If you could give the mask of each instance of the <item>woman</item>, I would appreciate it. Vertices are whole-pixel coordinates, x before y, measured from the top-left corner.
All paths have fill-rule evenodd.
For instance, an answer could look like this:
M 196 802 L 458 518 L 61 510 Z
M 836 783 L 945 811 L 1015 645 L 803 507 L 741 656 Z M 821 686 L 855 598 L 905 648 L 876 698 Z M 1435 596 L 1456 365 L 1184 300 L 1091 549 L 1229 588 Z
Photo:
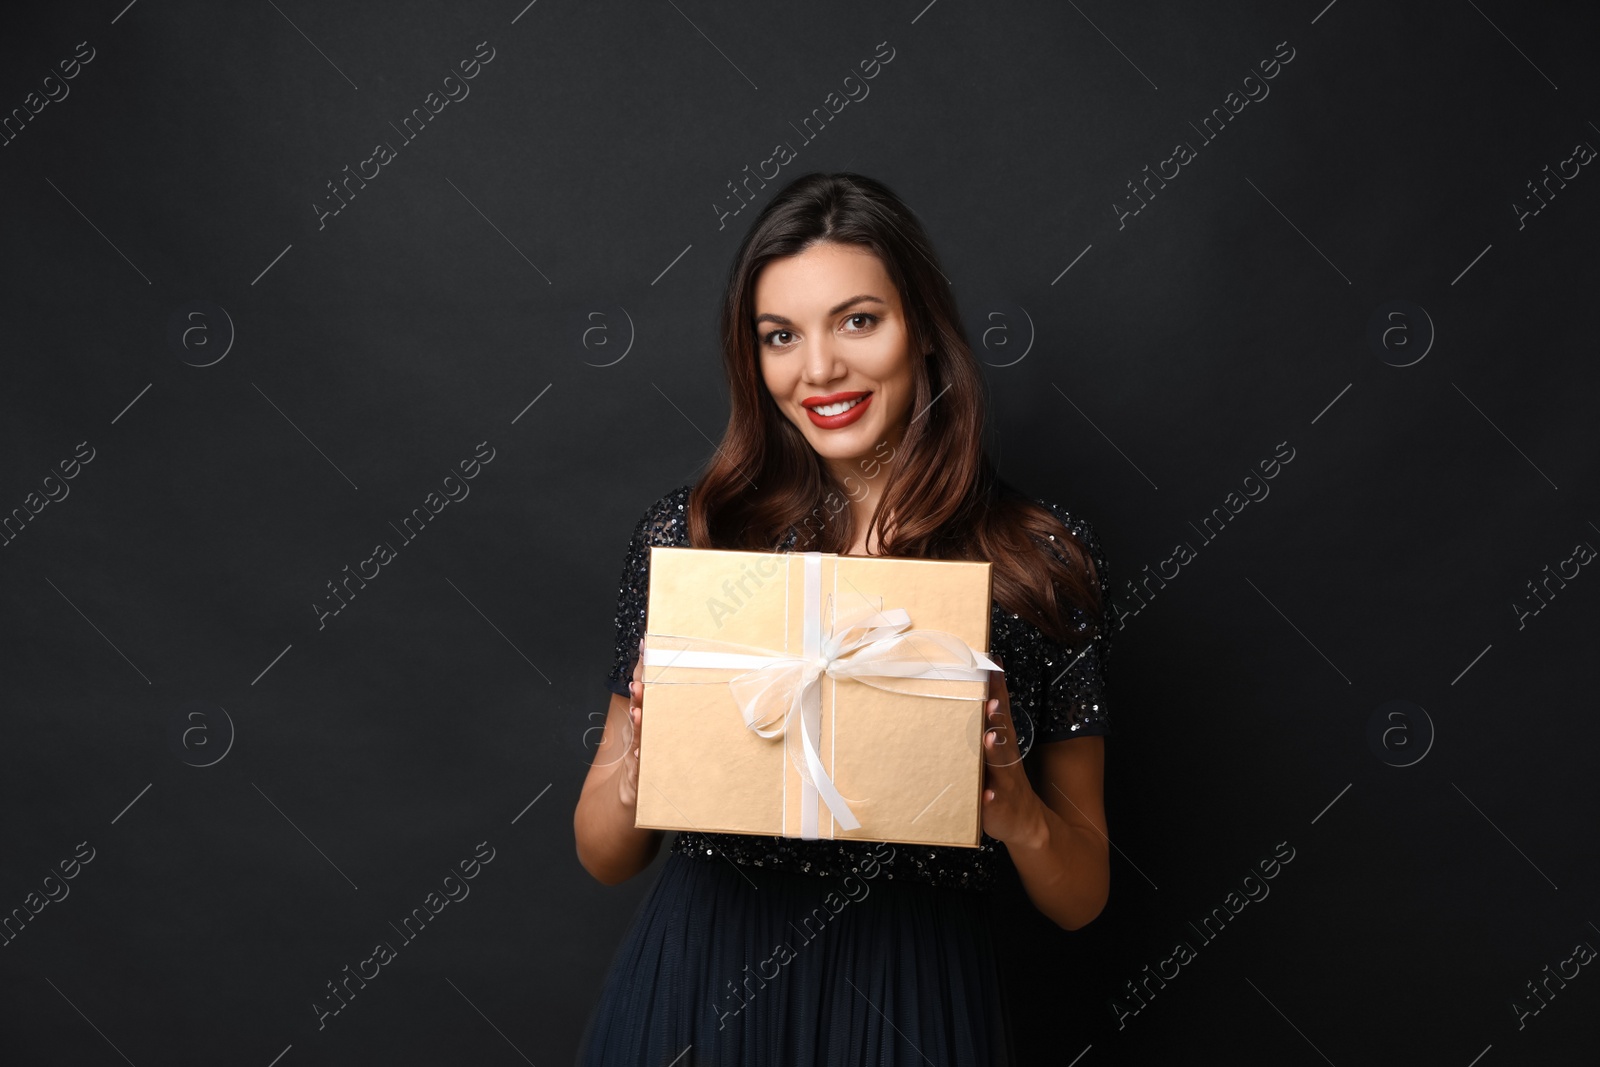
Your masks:
M 611 968 L 584 1039 L 584 1064 L 1012 1064 L 1009 1017 L 984 901 L 999 863 L 1012 864 L 1035 907 L 1065 929 L 1078 929 L 1100 913 L 1108 893 L 1108 848 L 1102 794 L 1106 706 L 1101 694 L 1108 640 L 1100 593 L 1106 565 L 1091 525 L 1055 505 L 1027 499 L 999 480 L 982 449 L 983 383 L 931 245 L 917 220 L 883 184 L 854 174 L 810 174 L 779 192 L 751 226 L 730 273 L 720 329 L 732 414 L 708 473 L 651 505 L 635 529 L 622 576 L 608 722 L 573 818 L 578 856 L 597 881 L 616 885 L 652 864 L 666 831 L 634 828 L 639 735 L 643 716 L 640 656 L 651 544 L 991 561 L 993 597 L 990 650 L 1006 673 L 989 674 L 980 849 L 681 831 Z

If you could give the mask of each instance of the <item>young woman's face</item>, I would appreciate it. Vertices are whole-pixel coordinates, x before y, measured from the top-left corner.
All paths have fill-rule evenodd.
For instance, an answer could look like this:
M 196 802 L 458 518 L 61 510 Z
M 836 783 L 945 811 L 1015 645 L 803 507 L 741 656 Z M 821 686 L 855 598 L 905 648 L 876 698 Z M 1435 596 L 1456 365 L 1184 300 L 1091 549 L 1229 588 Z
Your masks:
M 758 275 L 755 287 L 755 328 L 762 376 L 778 407 L 819 454 L 841 472 L 886 442 L 896 447 L 911 416 L 913 377 L 909 332 L 898 293 L 875 253 L 853 246 L 821 241 L 801 253 L 769 262 Z

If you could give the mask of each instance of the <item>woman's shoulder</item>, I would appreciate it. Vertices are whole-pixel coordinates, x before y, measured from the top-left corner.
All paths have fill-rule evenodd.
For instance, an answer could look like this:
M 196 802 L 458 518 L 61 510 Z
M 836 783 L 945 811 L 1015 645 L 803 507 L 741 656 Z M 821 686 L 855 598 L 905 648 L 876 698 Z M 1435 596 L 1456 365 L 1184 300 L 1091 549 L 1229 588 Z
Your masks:
M 1088 553 L 1097 573 L 1104 571 L 1104 559 L 1099 538 L 1092 522 L 1083 515 L 1054 500 L 1038 497 L 1028 497 L 1031 502 L 1045 509 L 1055 516 L 1061 525 Z M 1078 554 L 1069 550 L 1072 555 Z
M 634 534 L 636 542 L 642 545 L 656 545 L 663 546 L 687 544 L 687 501 L 693 486 L 686 484 L 673 489 L 656 500 L 646 508 L 636 524 Z

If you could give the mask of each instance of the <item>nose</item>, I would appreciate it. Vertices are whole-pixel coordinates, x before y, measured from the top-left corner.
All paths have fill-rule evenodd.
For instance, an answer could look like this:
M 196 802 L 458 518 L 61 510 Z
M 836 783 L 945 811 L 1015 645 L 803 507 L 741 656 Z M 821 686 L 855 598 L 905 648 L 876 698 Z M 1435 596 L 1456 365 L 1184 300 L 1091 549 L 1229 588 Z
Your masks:
M 845 369 L 839 359 L 835 345 L 831 336 L 825 336 L 822 340 L 807 341 L 804 346 L 803 355 L 802 379 L 808 386 L 824 386 L 842 377 Z

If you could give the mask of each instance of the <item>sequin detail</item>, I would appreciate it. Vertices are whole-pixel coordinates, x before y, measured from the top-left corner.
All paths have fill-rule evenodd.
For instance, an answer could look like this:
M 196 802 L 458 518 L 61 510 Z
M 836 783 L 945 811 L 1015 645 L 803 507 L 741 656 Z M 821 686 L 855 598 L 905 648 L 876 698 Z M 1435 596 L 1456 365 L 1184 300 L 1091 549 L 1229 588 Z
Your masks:
M 991 611 L 991 648 L 1003 662 L 1012 715 L 1026 767 L 1035 744 L 1109 732 L 1103 681 L 1110 644 L 1109 628 L 1103 628 L 1078 652 L 1048 638 L 1030 623 L 994 605 Z M 684 485 L 663 497 L 645 511 L 632 534 L 619 584 L 614 661 L 606 683 L 610 691 L 626 697 L 646 619 L 650 546 L 687 546 L 686 502 L 692 486 Z M 816 840 L 758 835 L 678 831 L 671 849 L 702 860 L 764 867 L 825 876 L 842 875 L 856 869 L 878 845 L 865 840 Z M 1010 861 L 1003 843 L 983 833 L 978 849 L 897 845 L 892 860 L 879 863 L 885 878 L 981 891 L 991 888 L 1000 863 Z M 1110 588 L 1106 563 L 1092 525 L 1054 504 L 1037 498 L 1086 546 L 1102 589 Z M 1087 613 L 1073 607 L 1068 615 L 1078 631 L 1088 633 L 1092 625 Z M 798 534 L 792 527 L 779 550 L 792 550 Z

